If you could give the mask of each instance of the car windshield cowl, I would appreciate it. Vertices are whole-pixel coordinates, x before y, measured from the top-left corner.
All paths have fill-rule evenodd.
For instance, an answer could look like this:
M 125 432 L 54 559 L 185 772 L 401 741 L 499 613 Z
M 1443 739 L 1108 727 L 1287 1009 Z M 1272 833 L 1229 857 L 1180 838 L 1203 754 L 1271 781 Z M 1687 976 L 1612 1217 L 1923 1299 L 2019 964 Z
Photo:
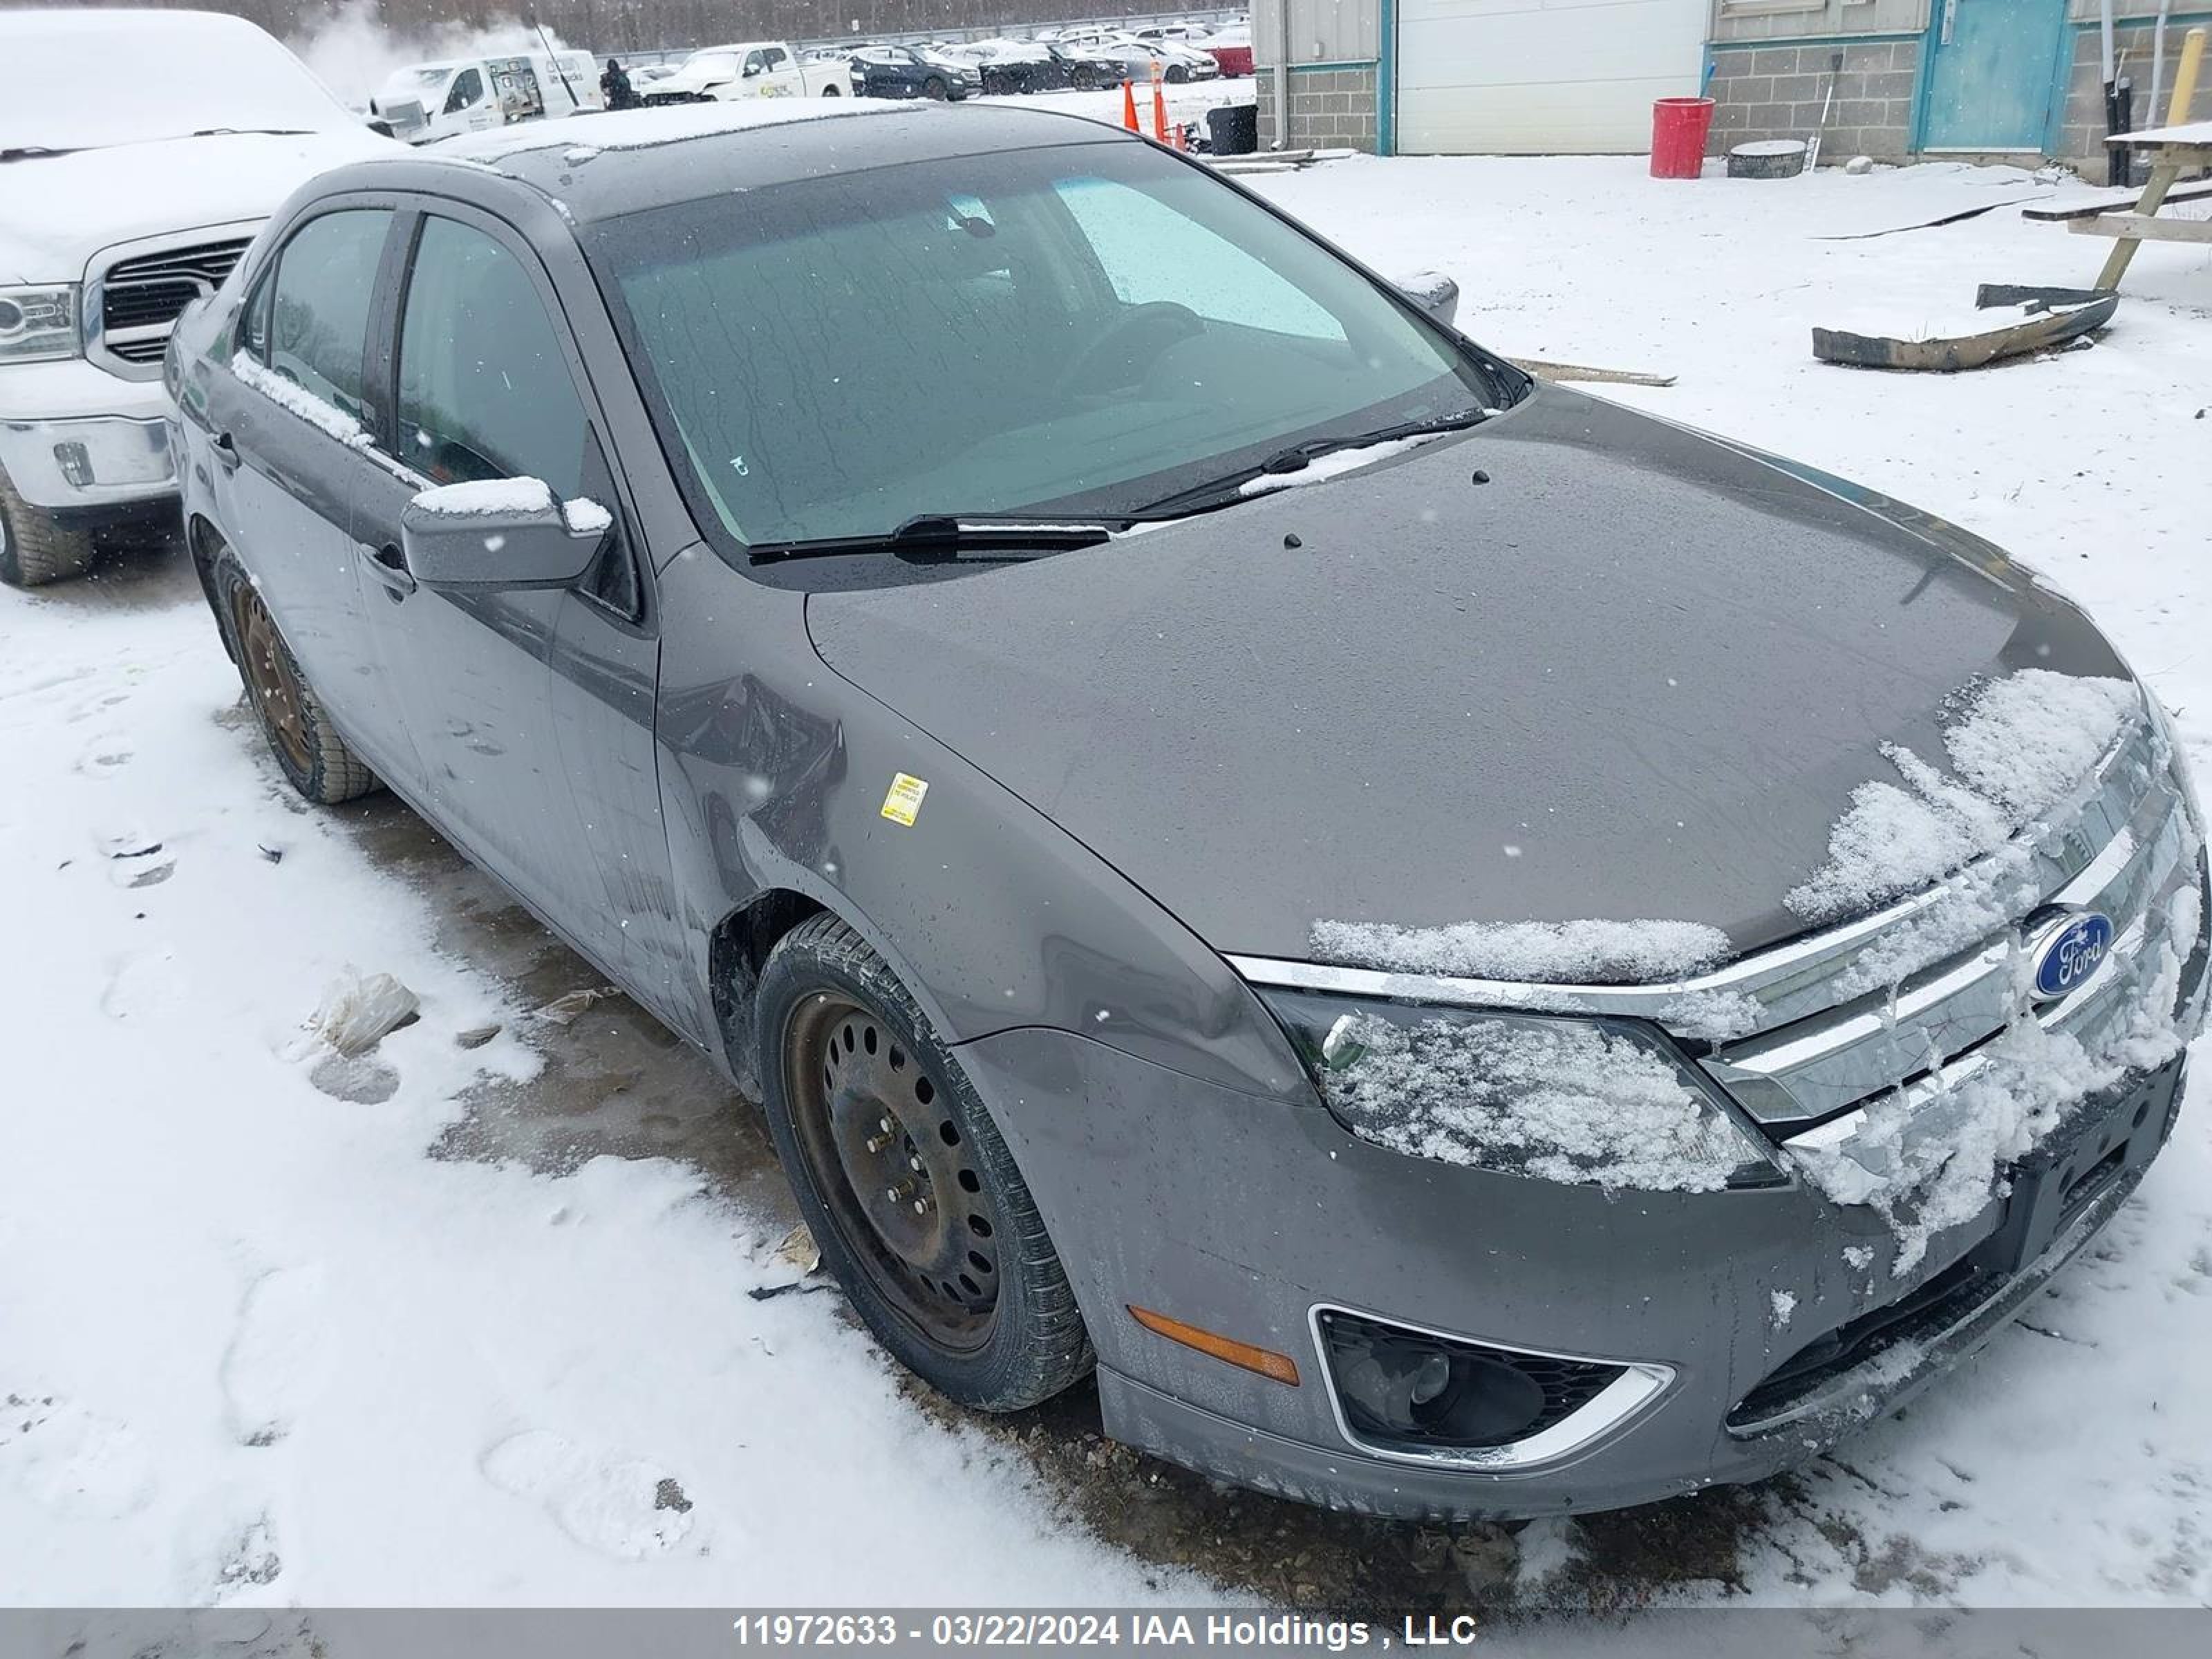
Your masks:
M 1407 421 L 1359 432 L 1309 439 L 1279 450 L 1256 463 L 1148 504 L 1132 515 L 1136 522 L 1158 522 L 1228 507 L 1250 499 L 1245 487 L 1259 479 L 1301 472 L 1323 456 L 1469 429 L 1486 422 L 1494 411 L 1486 408 L 1472 408 L 1448 415 Z
M 997 552 L 1012 558 L 1100 544 L 1129 523 L 1127 520 L 1090 520 L 999 514 L 927 514 L 911 517 L 884 535 L 826 538 L 757 544 L 747 550 L 755 562 L 775 562 L 813 557 L 889 554 L 918 562 L 938 562 L 973 551 Z

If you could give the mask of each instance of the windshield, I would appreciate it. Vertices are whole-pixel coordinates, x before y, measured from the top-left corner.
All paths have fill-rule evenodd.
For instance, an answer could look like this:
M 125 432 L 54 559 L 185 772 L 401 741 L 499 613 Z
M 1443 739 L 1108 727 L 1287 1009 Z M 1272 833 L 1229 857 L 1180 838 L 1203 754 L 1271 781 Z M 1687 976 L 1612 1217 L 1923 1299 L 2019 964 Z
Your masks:
M 734 78 L 738 72 L 738 60 L 734 53 L 702 52 L 692 56 L 682 64 L 681 71 L 689 76 L 708 80 Z
M 0 12 L 0 61 L 21 65 L 27 72 L 8 75 L 0 105 L 0 149 L 79 149 L 178 137 L 213 130 L 336 131 L 358 125 L 300 62 L 264 32 L 238 19 L 201 14 L 132 13 L 127 27 L 117 27 L 112 13 Z
M 1294 228 L 1194 167 L 1143 145 L 1111 142 L 992 154 L 822 176 L 602 221 L 586 237 L 670 454 L 681 458 L 702 521 L 750 544 L 881 535 L 919 515 L 1035 513 L 1129 517 L 1297 444 L 1466 414 L 1508 398 L 1452 342 Z

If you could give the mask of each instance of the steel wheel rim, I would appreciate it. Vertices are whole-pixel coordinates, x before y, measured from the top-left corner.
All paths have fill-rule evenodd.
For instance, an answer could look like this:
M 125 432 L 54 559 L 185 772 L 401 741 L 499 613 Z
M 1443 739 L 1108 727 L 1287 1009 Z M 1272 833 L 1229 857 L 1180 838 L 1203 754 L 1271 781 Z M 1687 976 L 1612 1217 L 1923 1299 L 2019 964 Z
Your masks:
M 983 1347 L 995 1326 L 999 1301 L 999 1218 L 981 1181 L 975 1148 L 954 1118 L 948 1091 L 876 1015 L 849 997 L 818 992 L 793 1017 L 786 1045 L 786 1082 L 796 1134 L 814 1186 L 842 1242 L 885 1301 L 927 1341 L 951 1352 L 968 1352 Z
M 309 769 L 311 755 L 304 724 L 304 692 L 264 605 L 251 586 L 241 586 L 234 596 L 233 610 L 245 676 L 254 704 L 272 741 L 302 774 Z

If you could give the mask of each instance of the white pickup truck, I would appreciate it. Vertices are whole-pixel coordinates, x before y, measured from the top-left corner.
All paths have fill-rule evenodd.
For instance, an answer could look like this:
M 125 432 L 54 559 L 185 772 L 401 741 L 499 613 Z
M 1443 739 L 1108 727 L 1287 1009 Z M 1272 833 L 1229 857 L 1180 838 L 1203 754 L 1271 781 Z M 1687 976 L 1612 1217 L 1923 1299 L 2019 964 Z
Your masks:
M 450 59 L 409 65 L 394 71 L 369 102 L 370 112 L 388 125 L 395 137 L 417 145 L 465 132 L 485 131 L 520 120 L 566 116 L 605 107 L 596 61 L 589 52 L 565 50 Z
M 234 17 L 179 10 L 0 11 L 0 63 L 12 66 L 0 105 L 0 581 L 27 587 L 82 572 L 99 532 L 137 523 L 173 526 L 179 496 L 167 441 L 163 362 L 168 337 L 180 313 L 221 284 L 264 218 L 301 184 L 326 168 L 396 148 L 344 109 L 297 59 L 258 27 Z
M 672 75 L 653 82 L 642 94 L 647 105 L 769 97 L 849 97 L 854 94 L 850 72 L 841 61 L 802 62 L 786 41 L 757 41 L 707 47 L 690 54 Z

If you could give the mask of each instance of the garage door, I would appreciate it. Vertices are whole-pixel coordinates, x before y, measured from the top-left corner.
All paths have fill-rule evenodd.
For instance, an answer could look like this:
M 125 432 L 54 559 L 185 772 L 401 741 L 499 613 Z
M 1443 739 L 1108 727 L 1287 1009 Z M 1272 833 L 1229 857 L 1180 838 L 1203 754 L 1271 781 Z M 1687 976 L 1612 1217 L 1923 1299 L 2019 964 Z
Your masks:
M 1708 0 L 1401 0 L 1397 35 L 1397 149 L 1402 153 L 1643 153 L 1649 150 L 1652 99 L 1696 94 L 1701 81 Z

